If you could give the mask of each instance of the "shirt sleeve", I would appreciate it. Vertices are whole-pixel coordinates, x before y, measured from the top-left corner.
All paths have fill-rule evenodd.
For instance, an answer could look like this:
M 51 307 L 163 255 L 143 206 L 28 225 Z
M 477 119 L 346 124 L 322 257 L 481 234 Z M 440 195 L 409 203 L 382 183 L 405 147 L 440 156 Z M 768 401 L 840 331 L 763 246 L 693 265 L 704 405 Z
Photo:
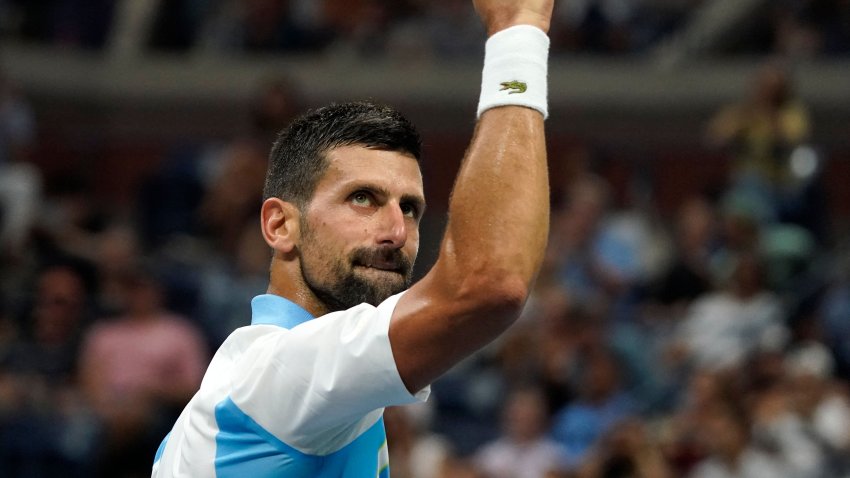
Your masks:
M 280 329 L 262 336 L 248 348 L 235 368 L 231 398 L 238 407 L 278 439 L 305 452 L 319 454 L 331 452 L 355 438 L 379 418 L 383 407 L 406 404 L 427 399 L 430 389 L 426 388 L 413 395 L 405 387 L 396 368 L 388 336 L 389 324 L 393 311 L 401 293 L 388 299 L 376 307 L 366 304 L 317 318 L 288 330 Z

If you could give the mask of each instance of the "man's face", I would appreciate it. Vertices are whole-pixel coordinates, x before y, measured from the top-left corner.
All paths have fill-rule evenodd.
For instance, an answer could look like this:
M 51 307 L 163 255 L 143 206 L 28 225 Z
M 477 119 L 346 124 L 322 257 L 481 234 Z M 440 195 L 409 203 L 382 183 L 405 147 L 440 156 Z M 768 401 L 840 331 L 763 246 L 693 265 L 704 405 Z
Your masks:
M 418 252 L 419 238 L 418 225 L 425 206 L 421 172 L 415 159 L 402 153 L 371 149 L 360 146 L 343 146 L 328 152 L 328 168 L 318 183 L 312 199 L 305 209 L 301 223 L 302 232 L 299 247 L 302 273 L 305 283 L 330 311 L 347 309 L 364 302 L 375 305 L 410 286 L 412 266 Z

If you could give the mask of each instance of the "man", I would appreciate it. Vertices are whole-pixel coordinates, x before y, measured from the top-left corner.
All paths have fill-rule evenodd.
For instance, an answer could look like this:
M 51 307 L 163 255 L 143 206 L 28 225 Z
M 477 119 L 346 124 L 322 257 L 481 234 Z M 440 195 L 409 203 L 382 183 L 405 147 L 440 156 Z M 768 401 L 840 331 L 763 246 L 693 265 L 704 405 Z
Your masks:
M 156 454 L 153 477 L 389 477 L 388 456 L 382 418 L 383 408 L 426 399 L 429 384 L 449 368 L 497 336 L 517 318 L 541 263 L 548 230 L 548 184 L 543 122 L 546 112 L 546 61 L 552 0 L 475 0 L 475 5 L 489 33 L 476 132 L 460 171 L 449 208 L 449 220 L 438 259 L 426 277 L 405 291 L 418 247 L 418 223 L 425 205 L 419 161 L 419 140 L 411 125 L 393 110 L 364 103 L 331 106 L 305 115 L 281 134 L 272 152 L 261 216 L 262 234 L 273 251 L 268 294 L 254 298 L 252 326 L 235 330 L 214 357 L 201 386 Z

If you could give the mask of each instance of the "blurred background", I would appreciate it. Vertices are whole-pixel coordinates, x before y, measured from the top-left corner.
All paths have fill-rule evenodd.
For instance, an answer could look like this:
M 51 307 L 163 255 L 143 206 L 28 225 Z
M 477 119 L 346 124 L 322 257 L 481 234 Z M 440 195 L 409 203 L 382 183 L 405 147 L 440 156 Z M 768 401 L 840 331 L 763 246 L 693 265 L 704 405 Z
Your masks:
M 521 320 L 499 340 L 437 381 L 429 404 L 386 412 L 394 478 L 681 477 L 850 477 L 850 4 L 847 0 L 566 0 L 557 2 L 551 37 L 549 145 L 553 215 L 547 262 Z M 12 477 L 148 477 L 155 449 L 197 386 L 211 355 L 231 330 L 250 321 L 250 298 L 266 290 L 269 253 L 256 228 L 266 160 L 275 133 L 300 111 L 334 101 L 369 98 L 396 106 L 419 126 L 424 138 L 424 172 L 429 203 L 417 273 L 424 274 L 435 258 L 451 184 L 473 129 L 485 34 L 467 0 L 0 0 L 0 475 Z

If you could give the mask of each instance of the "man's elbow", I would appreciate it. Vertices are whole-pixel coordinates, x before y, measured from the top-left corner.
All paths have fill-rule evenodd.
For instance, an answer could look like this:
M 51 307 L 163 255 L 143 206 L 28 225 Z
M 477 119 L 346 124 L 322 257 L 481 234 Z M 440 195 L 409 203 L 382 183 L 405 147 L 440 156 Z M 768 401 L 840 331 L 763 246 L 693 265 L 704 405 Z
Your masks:
M 466 298 L 475 309 L 497 312 L 507 318 L 514 319 L 520 314 L 529 295 L 530 285 L 524 278 L 515 275 L 493 274 L 480 275 L 467 281 L 464 288 Z

